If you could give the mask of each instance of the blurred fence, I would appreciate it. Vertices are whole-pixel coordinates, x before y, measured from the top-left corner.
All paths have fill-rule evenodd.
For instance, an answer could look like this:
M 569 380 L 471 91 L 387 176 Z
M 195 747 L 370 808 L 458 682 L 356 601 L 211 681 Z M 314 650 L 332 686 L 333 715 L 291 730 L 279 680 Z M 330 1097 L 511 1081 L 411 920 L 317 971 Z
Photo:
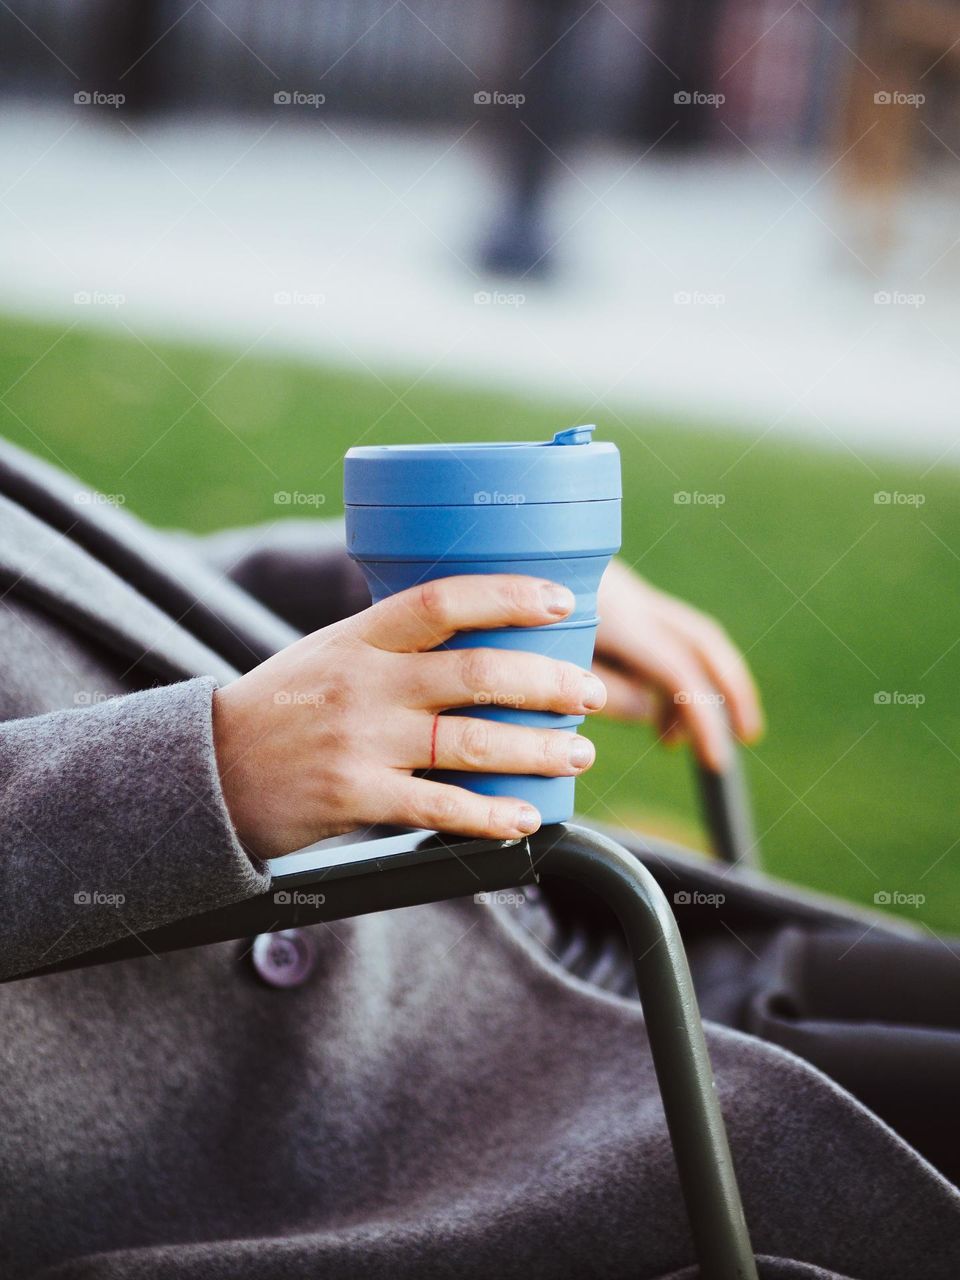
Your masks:
M 454 123 L 472 119 L 475 93 L 524 93 L 548 65 L 559 64 L 565 91 L 575 108 L 564 113 L 572 129 L 639 138 L 660 136 L 668 119 L 675 125 L 667 145 L 725 139 L 715 113 L 691 110 L 677 119 L 677 93 L 723 94 L 725 122 L 745 138 L 768 138 L 793 144 L 816 141 L 830 122 L 824 119 L 825 90 L 842 74 L 843 44 L 853 19 L 853 0 L 672 0 L 485 0 L 468 6 L 453 0 L 81 0 L 12 0 L 0 8 L 0 75 L 3 91 L 56 102 L 80 93 L 123 94 L 127 110 L 271 111 L 277 94 L 304 95 L 291 103 L 309 113 L 311 95 L 323 95 L 325 112 L 392 121 Z

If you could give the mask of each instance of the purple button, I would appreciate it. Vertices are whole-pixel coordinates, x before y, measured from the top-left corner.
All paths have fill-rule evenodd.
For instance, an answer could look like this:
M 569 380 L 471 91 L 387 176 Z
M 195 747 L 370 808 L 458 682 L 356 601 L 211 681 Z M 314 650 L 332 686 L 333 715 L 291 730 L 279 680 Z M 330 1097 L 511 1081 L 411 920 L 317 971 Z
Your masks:
M 291 929 L 274 933 L 257 935 L 253 944 L 252 959 L 254 967 L 259 976 L 269 985 L 280 988 L 294 988 L 306 982 L 313 972 L 316 962 L 316 951 L 313 938 L 297 929 Z

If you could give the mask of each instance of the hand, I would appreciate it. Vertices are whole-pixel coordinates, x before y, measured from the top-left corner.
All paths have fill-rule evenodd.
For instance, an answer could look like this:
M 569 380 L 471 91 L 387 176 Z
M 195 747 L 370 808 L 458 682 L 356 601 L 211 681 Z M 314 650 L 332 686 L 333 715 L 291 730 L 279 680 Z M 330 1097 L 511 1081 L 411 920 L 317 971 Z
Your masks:
M 460 630 L 547 625 L 565 618 L 575 603 L 568 589 L 543 580 L 509 575 L 475 575 L 438 580 L 404 591 L 354 616 L 305 637 L 214 693 L 214 740 L 225 800 L 238 837 L 255 856 L 271 858 L 356 827 L 382 822 L 502 839 L 529 834 L 541 824 L 537 810 L 517 799 L 486 797 L 412 773 L 430 767 L 436 712 L 508 698 L 529 709 L 580 715 L 601 708 L 607 695 L 600 680 L 575 665 L 532 654 L 484 648 L 427 653 Z M 463 716 L 440 716 L 436 721 L 436 768 L 561 776 L 579 775 L 594 762 L 594 748 L 587 739 L 568 732 L 535 729 Z
M 608 689 L 607 713 L 620 718 L 654 720 L 663 742 L 670 744 L 689 736 L 698 759 L 710 769 L 720 772 L 729 764 L 729 738 L 723 715 L 724 709 L 734 732 L 742 741 L 753 741 L 762 733 L 763 719 L 758 695 L 745 660 L 715 620 L 646 583 L 623 562 L 613 560 L 602 579 L 599 596 L 600 625 L 598 629 L 594 668 Z

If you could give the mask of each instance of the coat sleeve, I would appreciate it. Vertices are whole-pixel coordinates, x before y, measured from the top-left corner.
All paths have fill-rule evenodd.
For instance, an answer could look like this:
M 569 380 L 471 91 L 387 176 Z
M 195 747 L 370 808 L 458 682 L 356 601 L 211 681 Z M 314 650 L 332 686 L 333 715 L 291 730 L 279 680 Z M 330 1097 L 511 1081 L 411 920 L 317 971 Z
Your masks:
M 249 527 L 232 529 L 201 537 L 178 533 L 170 535 L 226 577 L 231 579 L 303 634 L 312 632 L 370 606 L 370 595 L 361 572 L 345 551 L 343 521 L 292 518 Z
M 179 918 L 246 898 L 269 887 L 266 866 L 252 858 L 237 840 L 225 805 L 213 745 L 212 718 L 213 678 L 202 677 L 103 701 L 96 705 L 0 723 L 0 975 L 5 978 Z

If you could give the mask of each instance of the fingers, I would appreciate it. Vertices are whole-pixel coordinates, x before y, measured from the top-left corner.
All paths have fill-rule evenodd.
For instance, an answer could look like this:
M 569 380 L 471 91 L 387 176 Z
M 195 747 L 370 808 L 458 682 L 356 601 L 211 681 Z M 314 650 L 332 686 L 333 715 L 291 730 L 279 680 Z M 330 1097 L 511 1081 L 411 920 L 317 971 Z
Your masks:
M 733 731 L 739 739 L 745 742 L 753 742 L 762 734 L 764 723 L 759 697 L 752 678 L 746 666 L 730 645 L 731 655 L 722 661 L 713 651 L 698 651 L 713 684 L 723 695 Z
M 725 660 L 716 660 L 710 652 L 700 655 L 714 684 L 725 696 L 732 727 L 738 738 L 745 742 L 753 742 L 762 735 L 764 727 L 764 717 L 757 689 L 747 666 L 731 646 L 731 655 Z
M 720 698 L 703 668 L 689 652 L 670 635 L 650 633 L 642 654 L 642 677 L 654 685 L 669 702 L 674 715 L 663 720 L 664 738 L 667 742 L 676 740 L 676 730 L 670 726 L 674 718 L 680 721 L 689 736 L 700 762 L 716 772 L 723 772 L 730 763 L 729 733 Z
M 452 786 L 426 779 L 410 778 L 398 789 L 396 806 L 382 820 L 399 824 L 469 836 L 499 839 L 515 839 L 532 833 L 540 826 L 540 815 L 535 808 L 517 799 L 483 796 Z
M 360 636 L 375 647 L 396 652 L 412 652 L 429 650 L 446 641 L 457 631 L 515 626 L 541 626 L 557 622 L 572 610 L 575 598 L 568 589 L 547 580 L 515 575 L 476 574 L 432 580 L 392 596 L 356 617 Z
M 601 624 L 598 636 L 599 650 L 642 686 L 646 685 L 667 700 L 667 706 L 658 719 L 664 741 L 672 742 L 691 735 L 702 763 L 716 768 L 717 758 L 710 745 L 716 735 L 710 724 L 720 720 L 716 702 L 724 704 L 731 728 L 741 740 L 752 741 L 763 731 L 763 718 L 759 696 L 743 656 L 718 624 L 706 615 L 643 581 L 615 559 L 608 567 L 601 584 Z M 611 710 L 621 703 L 620 692 L 610 681 Z
M 673 691 L 674 714 L 666 726 L 664 737 L 667 746 L 680 739 L 679 725 L 683 727 L 689 736 L 698 759 L 708 768 L 719 773 L 724 772 L 731 764 L 731 746 L 729 730 L 721 699 L 697 666 L 684 660 L 673 664 L 678 686 Z
M 473 705 L 488 705 L 551 711 L 568 715 L 581 715 L 597 710 L 605 704 L 606 692 L 602 681 L 574 664 L 530 653 L 489 648 L 473 648 L 410 656 L 397 661 L 398 678 L 402 687 L 401 695 L 408 706 L 433 711 Z
M 598 660 L 594 664 L 594 672 L 602 681 L 607 692 L 607 700 L 603 708 L 605 716 L 626 721 L 650 721 L 656 717 L 660 706 L 660 700 L 653 690 L 615 668 Z
M 704 668 L 711 682 L 724 697 L 732 728 L 739 738 L 745 741 L 754 741 L 763 731 L 763 716 L 758 693 L 745 659 L 720 626 L 694 609 L 671 602 L 672 607 L 668 617 L 669 623 L 689 645 Z
M 398 762 L 402 767 L 420 769 L 435 768 L 547 776 L 576 776 L 591 766 L 595 759 L 595 749 L 588 739 L 569 731 L 554 729 L 535 729 L 470 717 L 437 716 L 435 736 L 433 726 L 434 716 L 410 715 L 410 723 L 401 726 L 405 744 Z

